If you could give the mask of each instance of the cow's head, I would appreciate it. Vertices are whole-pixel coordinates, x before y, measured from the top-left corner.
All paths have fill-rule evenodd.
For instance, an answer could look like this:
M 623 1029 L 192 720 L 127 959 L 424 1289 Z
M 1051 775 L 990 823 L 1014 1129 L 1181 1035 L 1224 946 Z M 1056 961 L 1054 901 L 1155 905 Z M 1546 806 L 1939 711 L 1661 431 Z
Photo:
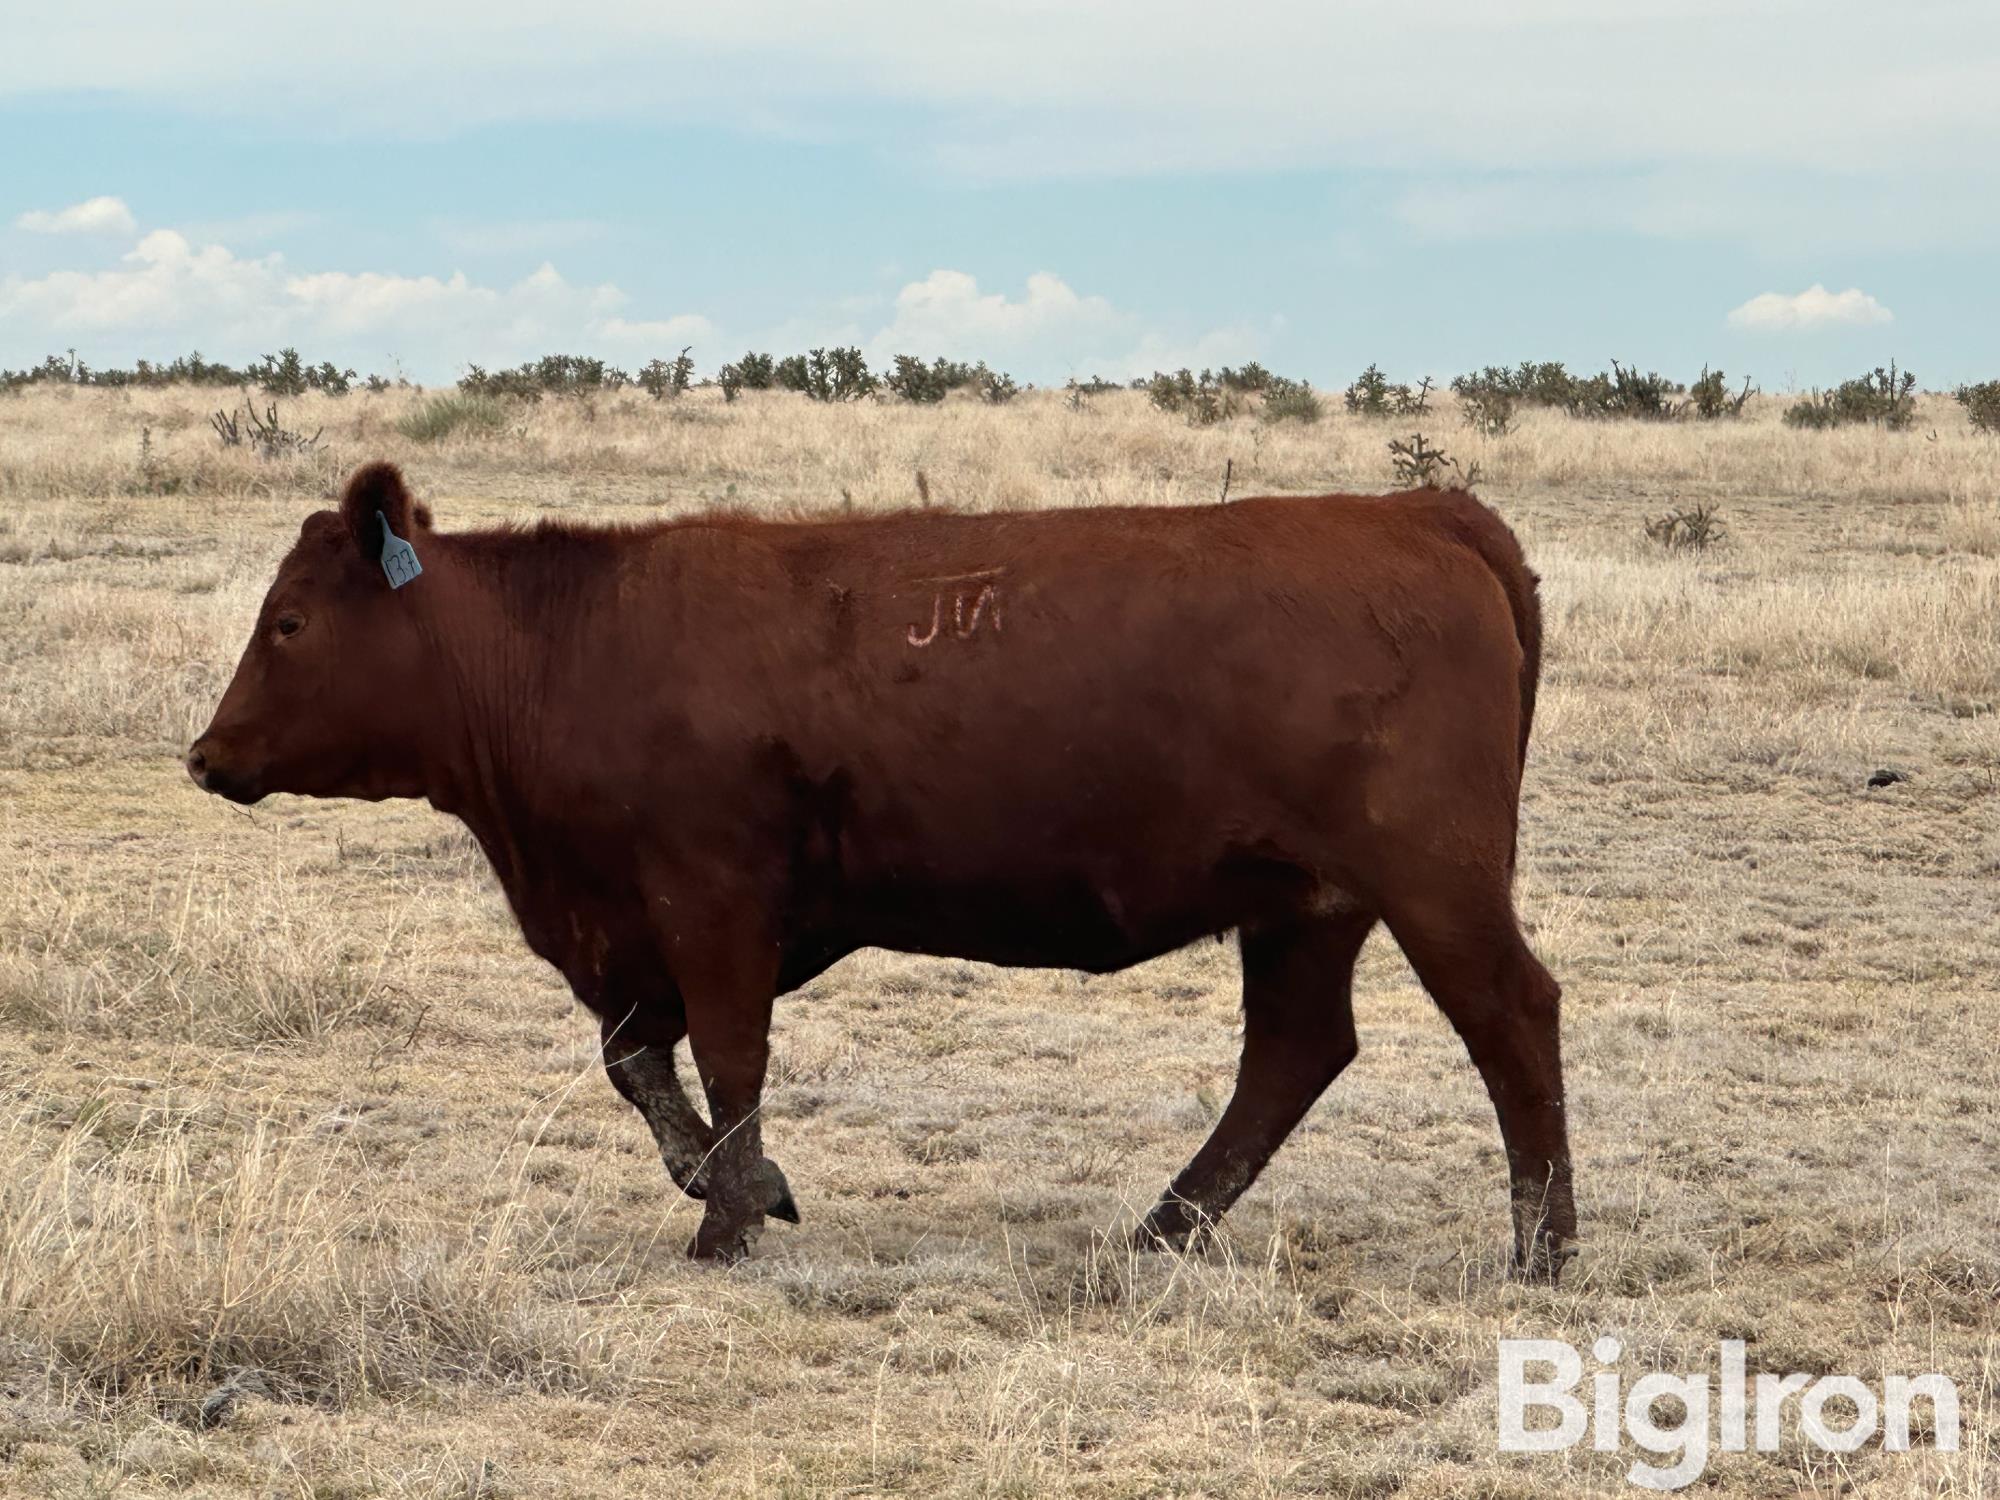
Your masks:
M 251 638 L 210 725 L 187 752 L 187 769 L 199 786 L 235 801 L 252 804 L 270 792 L 367 798 L 420 795 L 422 729 L 436 679 L 425 618 L 445 580 L 431 572 L 410 578 L 406 563 L 395 570 L 409 585 L 394 588 L 384 566 L 385 530 L 413 545 L 420 563 L 433 562 L 429 512 L 412 500 L 395 466 L 375 462 L 355 471 L 345 487 L 339 510 L 309 515 L 262 603 Z

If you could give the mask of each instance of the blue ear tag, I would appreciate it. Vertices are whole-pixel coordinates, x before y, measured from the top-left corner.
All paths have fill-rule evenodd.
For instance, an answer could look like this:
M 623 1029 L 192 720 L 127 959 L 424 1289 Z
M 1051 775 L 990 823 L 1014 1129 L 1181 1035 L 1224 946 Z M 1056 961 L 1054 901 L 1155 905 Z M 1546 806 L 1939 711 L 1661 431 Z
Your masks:
M 384 514 L 378 510 L 378 518 L 381 522 L 384 541 L 381 559 L 383 569 L 392 588 L 399 589 L 421 574 L 423 569 L 414 549 L 409 542 L 394 535 Z

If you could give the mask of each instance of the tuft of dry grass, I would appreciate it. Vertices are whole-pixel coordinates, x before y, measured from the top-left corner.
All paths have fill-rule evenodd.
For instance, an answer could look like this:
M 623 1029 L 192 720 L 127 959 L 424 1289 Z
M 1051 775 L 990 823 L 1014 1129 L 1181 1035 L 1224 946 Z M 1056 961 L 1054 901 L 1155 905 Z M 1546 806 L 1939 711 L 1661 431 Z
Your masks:
M 242 1371 L 256 1371 L 267 1398 L 337 1408 L 424 1390 L 442 1382 L 479 1381 L 538 1391 L 621 1392 L 628 1364 L 660 1332 L 587 1315 L 575 1301 L 530 1295 L 558 1254 L 549 1225 L 533 1226 L 509 1198 L 484 1206 L 468 1220 L 394 1225 L 349 1192 L 353 1153 L 318 1143 L 335 1135 L 337 1119 L 302 1129 L 265 1111 L 235 1118 L 228 1152 L 214 1154 L 191 1116 L 218 1108 L 212 1101 L 168 1097 L 134 1110 L 99 1092 L 81 1100 L 56 1149 L 42 1155 L 0 1136 L 0 1158 L 34 1163 L 0 1185 L 0 1206 L 16 1230 L 0 1253 L 0 1315 L 46 1348 L 80 1389 L 101 1399 L 135 1398 L 165 1411 Z
M 1504 1179 L 1490 1107 L 1458 1044 L 1385 939 L 1370 942 L 1359 980 L 1362 1050 L 1203 1258 L 1134 1255 L 1122 1234 L 1213 1123 L 1234 1076 L 1236 956 L 1211 943 L 1105 978 L 861 953 L 780 1004 L 766 1130 L 807 1218 L 728 1274 L 684 1262 L 698 1208 L 671 1192 L 643 1127 L 600 1076 L 593 1026 L 526 951 L 471 841 L 425 807 L 275 800 L 245 812 L 194 792 L 177 760 L 226 680 L 273 563 L 350 462 L 397 457 L 448 527 L 560 508 L 594 516 L 917 504 L 916 473 L 943 507 L 1210 501 L 1229 462 L 1236 492 L 1384 487 L 1389 432 L 1360 418 L 1191 428 L 1130 396 L 827 409 L 780 395 L 540 402 L 490 432 L 406 439 L 416 393 L 301 399 L 286 420 L 324 431 L 321 456 L 268 462 L 214 443 L 201 393 L 37 390 L 5 401 L 0 445 L 0 1493 L 361 1496 L 1619 1494 L 1635 1451 L 1504 1458 L 1493 1451 L 1498 1338 L 1619 1336 L 1627 1373 L 1703 1368 L 1720 1337 L 1746 1338 L 1758 1369 L 1951 1374 L 1967 1414 L 1962 1453 L 1716 1455 L 1715 1494 L 1978 1495 L 1994 1489 L 2000 1289 L 2000 549 L 1995 546 L 1996 447 L 1928 398 L 1914 433 L 1793 431 L 1760 399 L 1740 424 L 1579 423 L 1538 411 L 1496 440 L 1442 423 L 1434 438 L 1480 468 L 1544 577 L 1549 661 L 1525 797 L 1520 907 L 1561 980 L 1586 1252 L 1558 1292 L 1506 1279 Z M 1676 555 L 1645 540 L 1649 517 L 1719 502 L 1728 538 Z
M 2000 557 L 2000 497 L 1990 495 L 1982 500 L 1963 498 L 1955 501 L 1945 515 L 1941 528 L 1941 539 L 1946 548 L 1986 558 Z
M 398 1012 L 389 971 L 395 956 L 396 931 L 343 934 L 310 905 L 295 879 L 281 868 L 256 871 L 245 883 L 240 866 L 189 871 L 170 885 L 135 883 L 108 895 L 17 869 L 7 878 L 4 926 L 0 926 L 0 1022 L 73 1033 L 117 1036 L 139 1026 L 162 1035 L 175 1027 L 190 1041 L 252 1043 L 319 1039 L 344 1026 L 388 1022 Z

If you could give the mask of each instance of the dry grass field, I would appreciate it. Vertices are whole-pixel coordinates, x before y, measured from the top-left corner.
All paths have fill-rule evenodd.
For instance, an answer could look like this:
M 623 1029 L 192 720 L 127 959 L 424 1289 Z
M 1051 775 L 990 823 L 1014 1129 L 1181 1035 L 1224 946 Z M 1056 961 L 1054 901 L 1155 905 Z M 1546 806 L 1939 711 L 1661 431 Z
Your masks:
M 804 1226 L 772 1226 L 752 1263 L 723 1273 L 683 1261 L 699 1209 L 672 1191 L 642 1124 L 602 1077 L 595 1026 L 524 947 L 469 837 L 424 806 L 273 800 L 245 811 L 190 787 L 178 759 L 224 686 L 275 561 L 352 462 L 397 458 L 447 528 L 555 510 L 625 519 L 725 503 L 760 511 L 910 504 L 921 469 L 938 504 L 967 508 L 1213 500 L 1229 460 L 1236 492 L 1388 488 L 1387 427 L 1337 415 L 1319 425 L 1189 427 L 1131 396 L 824 409 L 794 397 L 549 400 L 487 433 L 422 446 L 397 433 L 411 393 L 293 402 L 286 422 L 324 432 L 317 455 L 269 462 L 217 442 L 211 392 L 38 390 L 0 400 L 0 1494 L 31 1496 L 1001 1496 L 1617 1495 L 1636 1452 L 1495 1453 L 1496 1340 L 1620 1336 L 1626 1373 L 1710 1368 L 1718 1338 L 1746 1339 L 1753 1370 L 1951 1375 L 1967 1425 L 1958 1454 L 1812 1451 L 1714 1457 L 1708 1494 L 1939 1496 L 2000 1492 L 2000 445 L 1933 396 L 1912 433 L 1789 431 L 1767 398 L 1738 423 L 1643 426 L 1535 414 L 1491 441 L 1435 415 L 1426 430 L 1469 461 L 1544 575 L 1550 655 L 1525 796 L 1521 905 L 1538 949 L 1562 982 L 1584 1252 L 1557 1291 L 1510 1282 L 1500 1138 L 1476 1073 L 1384 934 L 1370 941 L 1357 990 L 1363 1050 L 1202 1258 L 1132 1256 L 1121 1235 L 1198 1144 L 1234 1077 L 1235 950 L 1209 943 L 1108 979 L 863 953 L 780 1003 L 765 1141 L 798 1191 Z M 1697 500 L 1721 505 L 1728 538 L 1700 555 L 1648 543 L 1644 519 Z

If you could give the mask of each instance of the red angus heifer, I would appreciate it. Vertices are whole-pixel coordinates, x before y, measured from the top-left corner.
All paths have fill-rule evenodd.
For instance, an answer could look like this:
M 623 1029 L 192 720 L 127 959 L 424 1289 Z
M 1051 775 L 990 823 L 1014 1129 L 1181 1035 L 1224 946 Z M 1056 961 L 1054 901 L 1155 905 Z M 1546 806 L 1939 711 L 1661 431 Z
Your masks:
M 1511 901 L 1518 795 L 1540 661 L 1535 578 L 1501 520 L 1463 492 L 1255 499 L 1219 506 L 765 522 L 715 515 L 622 530 L 549 523 L 523 530 L 440 533 L 388 464 L 356 471 L 336 512 L 311 515 L 273 583 L 234 679 L 187 763 L 197 783 L 224 796 L 422 797 L 468 824 L 494 866 L 527 939 L 602 1020 L 611 1081 L 644 1114 L 676 1183 L 707 1202 L 694 1254 L 740 1257 L 769 1216 L 796 1218 L 784 1175 L 762 1154 L 759 1108 L 773 1000 L 862 945 L 1012 965 L 1115 971 L 1232 927 L 1240 931 L 1246 1021 L 1237 1090 L 1212 1135 L 1145 1220 L 1148 1240 L 1179 1244 L 1234 1203 L 1357 1047 L 1349 990 L 1357 950 L 1383 920 L 1467 1046 L 1495 1102 L 1510 1167 L 1517 1262 L 1542 1274 L 1558 1269 L 1575 1229 L 1558 1038 L 1558 987 L 1521 938 Z M 685 1034 L 708 1102 L 705 1121 L 682 1091 L 673 1055 Z

